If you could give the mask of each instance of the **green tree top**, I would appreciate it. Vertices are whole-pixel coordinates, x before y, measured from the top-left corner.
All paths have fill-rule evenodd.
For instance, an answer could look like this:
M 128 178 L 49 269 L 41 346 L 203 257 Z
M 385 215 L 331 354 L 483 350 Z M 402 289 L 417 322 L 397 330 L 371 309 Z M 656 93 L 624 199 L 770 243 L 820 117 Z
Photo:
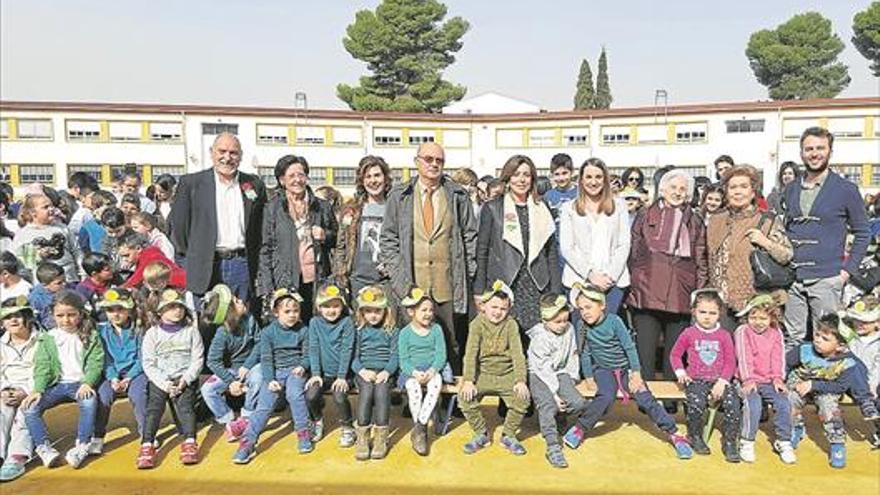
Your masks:
M 609 109 L 613 100 L 611 93 L 608 75 L 607 54 L 603 46 L 598 63 L 598 72 L 596 82 L 596 94 L 593 101 L 593 108 L 600 109 Z
M 815 12 L 808 12 L 795 16 L 775 29 L 765 29 L 752 34 L 747 46 L 746 53 L 755 76 L 761 84 L 768 87 L 770 97 L 775 100 L 819 98 L 833 98 L 847 87 L 850 81 L 847 66 L 837 61 L 837 57 L 845 46 L 837 35 L 832 32 L 830 20 Z
M 366 62 L 371 75 L 361 77 L 358 86 L 337 85 L 337 96 L 354 110 L 368 111 L 377 110 L 415 112 L 437 112 L 450 102 L 460 100 L 467 89 L 443 80 L 440 73 L 456 59 L 453 54 L 462 48 L 461 39 L 470 27 L 461 17 L 454 17 L 441 24 L 447 13 L 447 7 L 435 0 L 384 0 L 375 11 L 365 10 L 357 12 L 355 22 L 347 27 L 343 45 L 352 56 Z
M 574 110 L 582 110 L 591 108 L 592 106 L 595 93 L 593 83 L 593 77 L 589 62 L 584 58 L 581 64 L 576 87 L 576 93 L 574 99 Z
M 875 77 L 880 77 L 880 1 L 875 1 L 865 10 L 857 13 L 853 19 L 853 33 L 852 42 L 859 52 L 871 62 L 870 67 Z

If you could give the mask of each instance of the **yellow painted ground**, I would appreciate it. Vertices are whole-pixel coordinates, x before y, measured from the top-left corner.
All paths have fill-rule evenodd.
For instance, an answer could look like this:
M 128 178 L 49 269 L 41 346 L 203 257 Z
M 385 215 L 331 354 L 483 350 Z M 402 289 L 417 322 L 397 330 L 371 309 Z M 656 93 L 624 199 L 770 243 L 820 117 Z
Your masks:
M 461 447 L 471 435 L 468 426 L 456 419 L 448 436 L 433 440 L 430 457 L 420 458 L 409 448 L 409 421 L 399 418 L 399 408 L 394 408 L 393 446 L 389 457 L 382 461 L 355 462 L 352 451 L 338 448 L 339 430 L 334 428 L 311 455 L 297 455 L 295 436 L 291 434 L 287 414 L 271 419 L 256 458 L 246 467 L 230 463 L 236 445 L 225 443 L 220 427 L 203 427 L 198 435 L 203 459 L 198 466 L 183 467 L 177 459 L 179 441 L 170 429 L 165 427 L 159 467 L 151 471 L 139 471 L 134 467 L 139 443 L 127 427 L 133 424 L 127 403 L 115 407 L 106 452 L 101 458 L 90 458 L 78 472 L 66 466 L 49 470 L 32 463 L 24 478 L 0 486 L 3 495 L 61 495 L 113 493 L 155 495 L 241 495 L 279 493 L 363 495 L 401 493 L 439 494 L 444 493 L 607 493 L 660 494 L 678 493 L 709 494 L 811 494 L 880 495 L 880 451 L 870 451 L 862 436 L 867 427 L 857 416 L 856 408 L 847 407 L 851 437 L 847 469 L 834 471 L 827 465 L 824 439 L 812 413 L 808 427 L 809 438 L 798 448 L 799 463 L 786 467 L 772 452 L 765 433 L 758 435 L 757 464 L 726 464 L 721 456 L 718 430 L 712 438 L 713 455 L 679 462 L 668 443 L 661 441 L 634 406 L 617 404 L 613 413 L 577 451 L 566 451 L 571 468 L 556 471 L 544 460 L 544 443 L 537 431 L 537 418 L 526 419 L 522 435 L 529 453 L 521 458 L 512 456 L 495 444 L 471 457 L 461 453 Z M 48 413 L 52 436 L 67 434 L 57 446 L 62 452 L 72 444 L 75 410 L 67 406 Z M 493 406 L 484 408 L 491 425 L 498 425 Z M 334 407 L 328 403 L 328 415 Z

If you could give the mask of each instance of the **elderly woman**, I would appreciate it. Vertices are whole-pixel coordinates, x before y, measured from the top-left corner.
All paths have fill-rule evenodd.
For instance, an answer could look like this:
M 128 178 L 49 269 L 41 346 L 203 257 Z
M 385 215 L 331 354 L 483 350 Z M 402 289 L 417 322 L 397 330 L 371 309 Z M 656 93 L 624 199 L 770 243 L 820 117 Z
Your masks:
M 329 203 L 315 196 L 308 185 L 309 165 L 304 157 L 287 155 L 279 159 L 274 170 L 279 189 L 265 207 L 262 230 L 262 243 L 260 251 L 257 284 L 257 294 L 264 298 L 276 288 L 295 288 L 305 300 L 302 306 L 302 319 L 306 321 L 310 317 L 315 284 L 328 277 L 331 271 L 331 250 L 336 246 L 337 222 L 332 208 Z
M 727 170 L 721 185 L 728 208 L 711 217 L 707 229 L 707 241 L 709 257 L 710 285 L 719 289 L 728 310 L 727 314 L 722 314 L 722 325 L 729 330 L 734 330 L 736 322 L 732 315 L 744 308 L 748 300 L 756 294 L 750 257 L 755 245 L 767 251 L 774 260 L 783 265 L 791 260 L 793 253 L 792 247 L 784 233 L 782 223 L 771 214 L 763 214 L 757 207 L 757 190 L 760 179 L 758 171 L 750 165 L 737 165 Z M 764 223 L 758 228 L 763 217 Z
M 359 163 L 356 176 L 356 196 L 342 207 L 340 235 L 338 237 L 333 256 L 333 274 L 338 284 L 349 288 L 353 295 L 365 286 L 384 283 L 387 279 L 380 274 L 376 267 L 379 262 L 379 241 L 385 210 L 386 197 L 391 188 L 393 179 L 388 164 L 380 157 L 370 155 L 362 158 Z
M 781 164 L 777 176 L 777 182 L 767 199 L 771 211 L 778 215 L 784 214 L 784 208 L 782 204 L 782 200 L 783 192 L 786 186 L 797 179 L 802 175 L 796 163 L 792 161 L 786 161 Z
M 506 162 L 501 173 L 501 179 L 506 185 L 506 193 L 484 204 L 481 212 L 477 245 L 477 270 L 473 286 L 476 299 L 497 280 L 501 280 L 512 288 L 515 300 L 510 314 L 519 324 L 522 333 L 540 322 L 539 298 L 545 294 L 560 293 L 561 286 L 557 244 L 554 236 L 555 224 L 549 209 L 536 193 L 537 172 L 534 163 L 527 156 L 515 155 Z
M 578 193 L 574 200 L 562 204 L 559 211 L 559 234 L 560 252 L 563 259 L 562 283 L 569 288 L 575 283 L 587 281 L 607 292 L 607 313 L 617 313 L 623 299 L 625 290 L 630 285 L 630 277 L 627 265 L 630 249 L 631 230 L 628 209 L 624 200 L 615 198 L 612 192 L 608 170 L 604 162 L 597 158 L 590 158 L 581 165 L 577 185 Z
M 645 380 L 654 379 L 658 349 L 662 337 L 664 351 L 662 360 L 665 379 L 674 379 L 669 359 L 669 353 L 678 336 L 690 322 L 690 298 L 692 291 L 705 287 L 708 277 L 705 230 L 702 222 L 689 206 L 694 189 L 692 178 L 682 170 L 673 168 L 664 173 L 658 185 L 659 198 L 647 208 L 639 213 L 633 224 L 629 268 L 631 279 L 630 293 L 627 302 L 632 311 L 632 318 L 643 376 Z

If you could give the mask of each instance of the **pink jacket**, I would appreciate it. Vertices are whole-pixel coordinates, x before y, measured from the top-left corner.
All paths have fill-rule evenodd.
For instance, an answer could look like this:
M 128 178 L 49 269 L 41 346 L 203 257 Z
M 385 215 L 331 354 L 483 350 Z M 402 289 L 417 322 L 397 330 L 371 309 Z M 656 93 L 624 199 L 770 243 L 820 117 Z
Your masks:
M 784 380 L 785 374 L 785 357 L 782 332 L 779 328 L 771 327 L 759 335 L 749 324 L 743 324 L 735 331 L 734 338 L 738 362 L 737 375 L 744 385 L 749 383 L 764 384 L 769 384 L 776 380 Z

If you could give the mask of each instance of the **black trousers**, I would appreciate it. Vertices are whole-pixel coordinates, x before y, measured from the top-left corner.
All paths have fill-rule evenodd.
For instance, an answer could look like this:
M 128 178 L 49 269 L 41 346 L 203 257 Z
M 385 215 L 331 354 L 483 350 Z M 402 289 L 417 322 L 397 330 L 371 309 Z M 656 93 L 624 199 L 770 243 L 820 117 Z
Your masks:
M 662 368 L 664 379 L 671 379 L 675 377 L 669 358 L 669 354 L 673 345 L 683 330 L 690 322 L 690 315 L 686 314 L 671 313 L 663 311 L 637 309 L 633 308 L 632 313 L 632 318 L 634 329 L 636 333 L 636 341 L 641 368 L 641 375 L 646 380 L 654 380 L 657 370 L 658 351 L 662 343 Z
M 390 392 L 392 387 L 393 377 L 391 377 L 385 382 L 380 384 L 365 381 L 359 376 L 355 376 L 358 392 L 357 420 L 359 425 L 364 426 L 374 425 L 379 426 L 389 426 L 390 398 Z
M 176 411 L 178 433 L 186 439 L 196 437 L 196 424 L 195 403 L 197 383 L 189 383 L 181 394 L 171 399 Z M 148 394 L 145 424 L 142 439 L 142 443 L 152 443 L 155 439 L 169 396 L 166 392 L 150 382 L 148 386 Z
M 322 418 L 325 404 L 323 394 L 330 389 L 336 377 L 323 376 L 323 387 L 313 383 L 306 391 L 305 396 L 307 405 L 311 418 L 315 420 Z M 339 423 L 344 426 L 352 426 L 353 422 L 352 411 L 351 405 L 347 393 L 334 392 L 332 394 L 334 402 L 337 406 L 339 417 Z

